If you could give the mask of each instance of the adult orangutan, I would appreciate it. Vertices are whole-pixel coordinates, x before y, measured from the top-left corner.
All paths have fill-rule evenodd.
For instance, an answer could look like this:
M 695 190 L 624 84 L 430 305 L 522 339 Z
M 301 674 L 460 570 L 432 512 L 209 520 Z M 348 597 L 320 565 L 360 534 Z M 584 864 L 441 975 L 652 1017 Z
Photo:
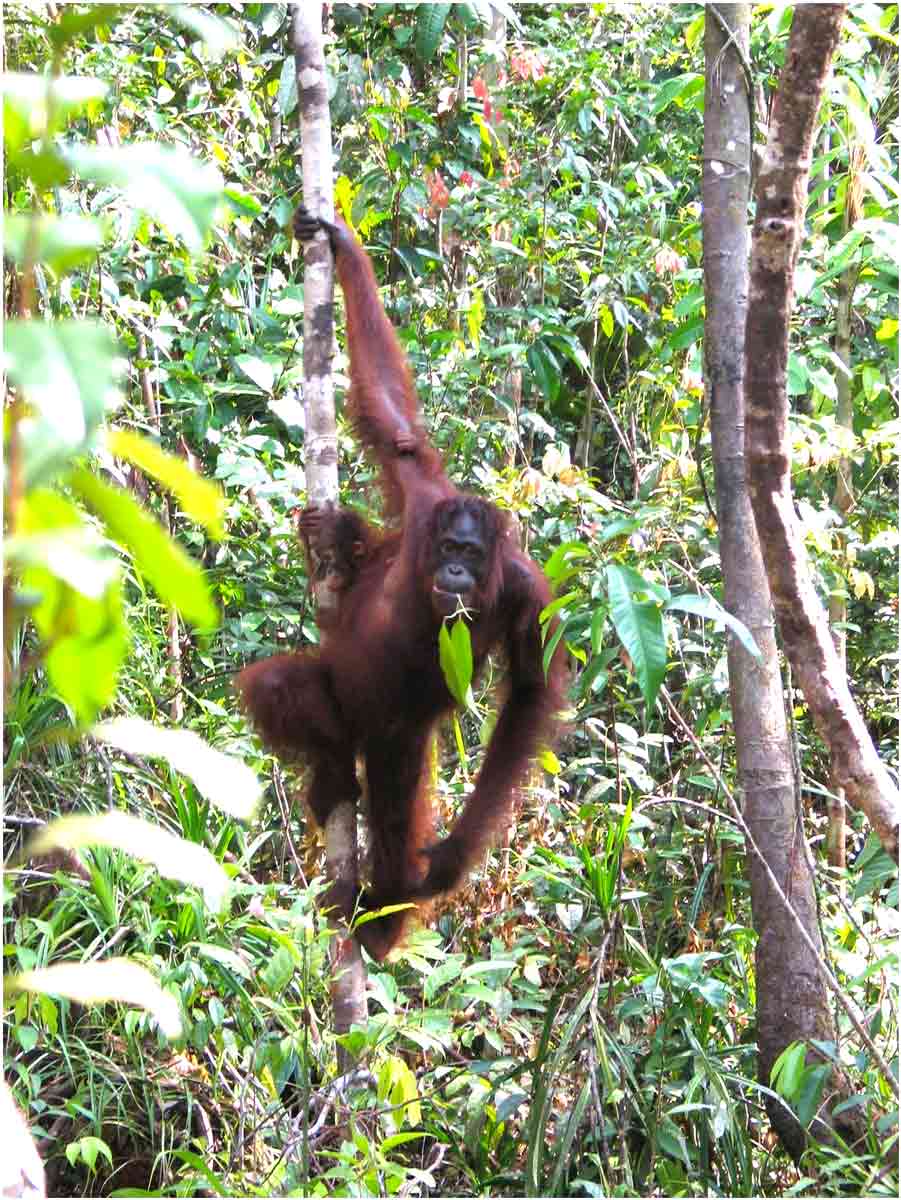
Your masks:
M 356 513 L 347 527 L 319 509 L 308 510 L 303 518 L 318 561 L 340 562 L 337 612 L 323 627 L 321 647 L 267 659 L 245 669 L 236 680 L 244 704 L 267 746 L 284 758 L 304 757 L 313 766 L 308 802 L 316 821 L 323 824 L 336 804 L 357 797 L 356 756 L 365 764 L 370 852 L 370 885 L 359 906 L 368 910 L 432 897 L 456 888 L 511 813 L 513 799 L 538 745 L 551 734 L 564 689 L 563 651 L 557 651 L 545 673 L 539 615 L 552 598 L 544 573 L 514 544 L 505 514 L 484 499 L 460 492 L 447 478 L 440 458 L 422 431 L 410 374 L 393 329 L 381 305 L 369 258 L 343 222 L 329 223 L 299 209 L 294 219 L 297 238 L 309 241 L 320 229 L 328 233 L 345 299 L 351 382 L 346 403 L 358 434 L 375 461 L 395 530 L 378 536 Z M 509 668 L 508 692 L 473 790 L 448 837 L 436 842 L 428 780 L 428 747 L 435 723 L 455 706 L 439 664 L 438 637 L 443 620 L 465 609 L 477 671 L 492 648 L 504 650 Z M 407 910 L 362 923 L 356 933 L 374 958 L 382 959 L 404 934 Z M 358 897 L 336 894 L 334 887 L 326 899 L 350 919 Z

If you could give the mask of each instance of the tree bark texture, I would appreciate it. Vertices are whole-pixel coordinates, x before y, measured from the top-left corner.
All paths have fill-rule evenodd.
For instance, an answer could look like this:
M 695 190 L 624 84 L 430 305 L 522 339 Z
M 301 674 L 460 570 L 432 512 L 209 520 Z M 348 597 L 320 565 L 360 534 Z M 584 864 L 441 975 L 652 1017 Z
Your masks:
M 851 262 L 837 280 L 836 326 L 834 346 L 836 356 L 847 369 L 836 373 L 836 421 L 853 440 L 853 407 L 851 385 L 851 365 L 853 302 L 859 268 L 857 263 Z M 834 867 L 844 869 L 846 865 L 846 807 L 843 789 L 837 788 L 827 800 L 828 821 L 826 842 L 828 861 Z M 863 189 L 860 177 L 866 166 L 866 156 L 861 145 L 854 145 L 850 154 L 843 221 L 843 233 L 847 233 L 863 216 Z M 842 669 L 846 671 L 847 655 L 847 595 L 844 589 L 837 589 L 829 600 L 829 620 L 836 652 Z M 844 521 L 854 506 L 852 462 L 850 457 L 843 454 L 838 463 L 833 505 Z M 840 547 L 847 545 L 845 530 L 838 533 Z
M 889 854 L 897 855 L 901 807 L 898 790 L 877 753 L 851 693 L 830 633 L 826 612 L 815 591 L 794 511 L 791 488 L 786 373 L 794 269 L 803 232 L 815 120 L 844 13 L 844 5 L 813 4 L 795 6 L 790 39 L 758 179 L 757 209 L 752 241 L 750 288 L 745 342 L 746 452 L 750 495 L 783 645 L 819 733 L 830 751 L 833 789 L 844 789 L 848 802 L 864 811 Z
M 305 417 L 305 466 L 308 501 L 319 504 L 338 498 L 337 441 L 331 364 L 334 338 L 334 263 L 327 236 L 322 232 L 305 247 L 304 297 L 303 398 Z M 310 212 L 334 220 L 331 135 L 322 32 L 322 4 L 303 1 L 293 5 L 293 37 L 302 143 L 303 199 Z M 332 944 L 332 1002 L 336 1034 L 346 1033 L 352 1024 L 366 1021 L 365 973 L 359 946 L 343 926 L 336 929 Z M 355 798 L 349 797 L 335 808 L 324 829 L 327 877 L 344 888 L 358 886 L 357 812 Z M 336 597 L 322 584 L 316 591 L 317 605 L 334 604 Z M 338 1064 L 342 1075 L 352 1066 L 346 1051 L 339 1047 Z
M 753 922 L 758 935 L 756 951 L 756 1007 L 759 1079 L 767 1087 L 775 1059 L 793 1040 L 836 1040 L 828 993 L 814 951 L 803 939 L 783 897 L 787 897 L 816 949 L 822 954 L 812 870 L 798 808 L 794 761 L 786 717 L 770 593 L 746 484 L 744 451 L 743 332 L 748 300 L 748 210 L 751 158 L 750 103 L 742 58 L 748 62 L 750 11 L 748 4 L 708 6 L 705 34 L 706 72 L 703 172 L 703 231 L 706 314 L 705 341 L 705 385 L 710 412 L 720 551 L 726 608 L 748 626 L 762 655 L 756 662 L 730 634 L 728 657 L 731 703 L 744 817 L 751 835 L 782 888 L 779 896 L 756 855 L 748 852 Z M 785 1105 L 768 1098 L 769 1118 L 789 1152 L 797 1159 L 805 1147 L 805 1132 Z M 833 1079 L 834 1091 L 842 1091 L 845 1080 Z M 814 1131 L 828 1137 L 827 1124 Z

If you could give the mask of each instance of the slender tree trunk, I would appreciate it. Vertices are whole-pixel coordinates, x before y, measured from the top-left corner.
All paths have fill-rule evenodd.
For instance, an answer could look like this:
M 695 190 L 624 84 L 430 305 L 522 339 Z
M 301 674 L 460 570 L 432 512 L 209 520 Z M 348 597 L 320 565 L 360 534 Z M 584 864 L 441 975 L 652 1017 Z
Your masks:
M 728 658 L 731 702 L 744 815 L 750 834 L 781 886 L 780 896 L 756 855 L 749 854 L 753 922 L 758 935 L 756 954 L 756 1005 L 759 1079 L 767 1087 L 775 1059 L 793 1040 L 836 1040 L 828 993 L 813 948 L 822 955 L 811 861 L 802 826 L 792 748 L 787 725 L 770 593 L 745 480 L 742 334 L 748 302 L 748 208 L 751 161 L 750 105 L 747 74 L 750 8 L 747 4 L 708 5 L 705 38 L 706 68 L 703 197 L 703 231 L 706 311 L 705 382 L 711 421 L 719 537 L 726 607 L 749 628 L 762 654 L 756 662 L 730 634 Z M 805 1147 L 805 1133 L 786 1107 L 774 1100 L 766 1102 L 771 1120 L 787 1149 L 797 1158 Z M 833 1092 L 846 1091 L 844 1078 L 833 1078 Z M 813 1129 L 816 1136 L 829 1136 L 826 1122 Z M 802 939 L 797 920 L 811 937 L 813 949 Z
M 305 466 L 308 497 L 314 503 L 336 500 L 338 490 L 337 444 L 331 362 L 334 333 L 334 284 L 333 261 L 327 237 L 321 233 L 305 249 L 304 302 L 304 354 Z M 293 36 L 302 140 L 303 197 L 307 209 L 330 220 L 334 217 L 331 131 L 326 82 L 322 30 L 322 7 L 320 3 L 297 2 L 293 10 Z M 365 973 L 359 946 L 342 925 L 332 941 L 332 993 L 335 1033 L 346 1033 L 352 1024 L 366 1022 Z M 354 797 L 336 805 L 325 826 L 326 868 L 329 879 L 358 887 L 357 809 Z M 335 597 L 323 586 L 317 589 L 316 600 L 320 606 L 335 602 Z M 346 1072 L 352 1064 L 346 1050 L 338 1049 L 339 1071 Z
M 830 751 L 833 789 L 843 789 L 848 801 L 866 814 L 890 856 L 897 856 L 901 803 L 898 790 L 878 755 L 851 693 L 830 633 L 826 613 L 814 589 L 795 515 L 791 488 L 786 373 L 794 269 L 804 228 L 808 180 L 816 116 L 844 13 L 843 4 L 796 5 L 789 42 L 758 181 L 745 344 L 746 404 L 746 444 L 749 490 L 783 644 L 818 731 Z
M 837 291 L 835 354 L 847 370 L 836 373 L 836 421 L 853 437 L 853 409 L 850 379 L 853 302 L 858 270 L 857 263 L 851 263 L 839 277 Z M 846 866 L 846 811 L 844 789 L 837 788 L 827 802 L 828 822 L 826 843 L 828 860 L 832 866 L 842 869 Z M 860 174 L 866 163 L 861 147 L 854 146 L 850 156 L 842 230 L 847 233 L 861 217 L 863 196 Z M 836 651 L 842 670 L 846 673 L 847 655 L 847 603 L 845 590 L 835 591 L 829 601 L 829 619 Z M 843 454 L 838 463 L 836 486 L 833 501 L 836 511 L 846 518 L 854 503 L 851 459 Z M 846 537 L 843 529 L 839 534 L 839 545 L 845 547 Z

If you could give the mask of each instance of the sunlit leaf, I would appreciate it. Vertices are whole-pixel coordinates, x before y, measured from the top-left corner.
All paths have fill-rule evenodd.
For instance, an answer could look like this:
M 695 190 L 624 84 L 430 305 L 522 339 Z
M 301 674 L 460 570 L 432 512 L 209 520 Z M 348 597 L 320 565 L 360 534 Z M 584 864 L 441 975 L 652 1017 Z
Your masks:
M 88 448 L 107 411 L 118 405 L 121 398 L 116 386 L 115 343 L 106 327 L 90 321 L 63 321 L 46 324 L 39 321 L 13 321 L 5 327 L 5 349 L 10 377 L 22 390 L 29 409 L 18 426 L 23 448 L 26 483 L 30 486 L 50 478 L 76 454 Z
M 258 356 L 247 354 L 236 355 L 232 363 L 248 378 L 258 386 L 264 392 L 271 393 L 275 380 L 275 371 L 273 365 Z
M 113 719 L 95 727 L 92 733 L 100 740 L 132 755 L 162 759 L 191 780 L 203 797 L 231 816 L 245 820 L 252 817 L 261 794 L 261 785 L 255 772 L 236 757 L 214 749 L 194 732 L 186 730 L 163 729 L 137 717 Z
M 211 58 L 216 61 L 228 52 L 238 49 L 241 43 L 238 33 L 226 19 L 207 10 L 201 5 L 181 3 L 168 5 L 166 11 L 168 17 L 175 23 L 195 34 L 202 40 Z
M 129 430 L 117 429 L 107 432 L 107 444 L 113 454 L 132 463 L 176 495 L 180 505 L 186 514 L 206 527 L 212 537 L 220 539 L 225 536 L 224 523 L 225 499 L 219 486 L 199 475 L 184 459 L 163 450 L 152 440 Z
M 227 874 L 206 847 L 177 836 L 149 822 L 120 811 L 110 811 L 100 814 L 70 814 L 50 822 L 33 835 L 25 847 L 25 856 L 44 854 L 55 849 L 72 850 L 99 845 L 120 849 L 153 866 L 164 877 L 192 884 L 202 891 L 209 907 L 216 912 L 221 908 L 230 886 Z
M 3 233 L 4 249 L 10 258 L 21 264 L 28 258 L 44 263 L 58 273 L 63 273 L 94 259 L 103 241 L 104 231 L 101 222 L 92 217 L 72 214 L 61 218 L 48 214 L 28 216 L 10 214 L 5 216 Z
M 39 969 L 19 973 L 6 978 L 5 985 L 8 989 L 61 996 L 85 1005 L 115 1001 L 139 1007 L 153 1016 L 164 1034 L 170 1038 L 180 1037 L 182 1029 L 178 1003 L 172 995 L 162 989 L 156 978 L 144 967 L 124 957 L 89 963 L 61 963 Z
M 19 508 L 17 533 L 6 546 L 8 560 L 20 566 L 20 595 L 29 598 L 30 613 L 44 648 L 44 661 L 52 685 L 74 712 L 80 723 L 89 723 L 114 696 L 117 678 L 128 649 L 129 637 L 124 615 L 121 588 L 121 568 L 111 550 L 86 523 L 83 515 L 69 499 L 50 489 L 37 488 L 26 494 Z
M 666 611 L 682 611 L 703 617 L 725 625 L 733 632 L 745 650 L 759 661 L 762 655 L 747 627 L 737 618 L 711 597 L 693 594 L 684 594 L 671 597 L 664 606 Z
M 162 528 L 129 494 L 104 482 L 85 468 L 76 468 L 68 474 L 70 483 L 91 510 L 105 522 L 111 537 L 131 554 L 135 564 L 164 602 L 175 607 L 188 620 L 202 629 L 212 629 L 218 622 L 218 612 L 212 601 L 203 571 Z
M 0 76 L 3 98 L 4 147 L 7 154 L 13 155 L 23 146 L 39 138 L 46 132 L 54 132 L 62 128 L 70 115 L 83 109 L 106 95 L 109 86 L 100 79 L 89 76 L 50 76 L 10 72 Z
M 67 150 L 67 158 L 82 178 L 123 189 L 135 207 L 148 212 L 175 236 L 182 238 L 192 252 L 200 251 L 211 227 L 217 207 L 222 197 L 223 181 L 217 168 L 194 158 L 182 150 L 148 142 L 110 148 L 73 144 Z

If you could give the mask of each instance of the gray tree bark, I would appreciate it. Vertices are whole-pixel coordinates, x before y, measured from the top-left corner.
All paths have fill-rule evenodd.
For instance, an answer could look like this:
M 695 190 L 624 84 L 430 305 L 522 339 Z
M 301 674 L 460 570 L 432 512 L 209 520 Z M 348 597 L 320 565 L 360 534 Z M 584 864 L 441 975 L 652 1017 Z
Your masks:
M 792 748 L 787 723 L 770 593 L 745 479 L 743 369 L 743 333 L 748 302 L 748 209 L 751 163 L 751 139 L 748 64 L 750 6 L 745 4 L 708 5 L 705 36 L 706 74 L 703 171 L 703 229 L 706 314 L 705 339 L 705 385 L 711 421 L 717 511 L 726 608 L 749 628 L 762 655 L 756 662 L 730 634 L 728 657 L 731 703 L 744 817 L 754 841 L 782 889 L 779 895 L 758 857 L 749 851 L 753 924 L 759 936 L 756 951 L 756 1007 L 759 1079 L 767 1087 L 777 1056 L 794 1040 L 835 1040 L 836 1034 L 829 998 L 815 951 L 822 955 L 811 861 L 802 826 Z M 787 1108 L 773 1097 L 767 1103 L 770 1120 L 787 1149 L 796 1159 L 805 1148 L 805 1132 Z M 833 1095 L 845 1092 L 844 1078 L 833 1078 Z M 828 1115 L 813 1133 L 829 1137 Z M 797 922 L 808 932 L 812 945 L 804 941 Z
M 826 612 L 814 589 L 794 511 L 791 487 L 786 374 L 794 270 L 804 229 L 808 181 L 816 117 L 844 14 L 844 5 L 814 4 L 795 7 L 788 49 L 774 106 L 757 186 L 757 208 L 752 241 L 750 288 L 745 340 L 746 448 L 749 490 L 783 644 L 818 731 L 830 752 L 833 790 L 843 789 L 848 802 L 864 811 L 889 855 L 897 856 L 901 807 L 900 793 L 878 755 L 851 693 L 830 633 Z
M 338 492 L 337 443 L 331 363 L 334 338 L 334 275 L 332 255 L 326 235 L 321 232 L 305 249 L 304 299 L 303 398 L 305 417 L 305 468 L 308 499 L 317 504 L 336 500 Z M 307 209 L 331 221 L 334 217 L 331 132 L 322 35 L 322 4 L 298 2 L 293 7 L 293 38 L 302 142 L 303 197 Z M 336 1034 L 346 1033 L 352 1024 L 366 1021 L 365 973 L 358 943 L 343 926 L 337 926 L 332 943 L 332 975 L 331 992 Z M 357 812 L 355 798 L 349 797 L 335 807 L 325 826 L 326 870 L 329 880 L 358 887 Z M 317 605 L 335 604 L 336 597 L 323 585 L 316 589 Z M 352 1065 L 346 1050 L 338 1049 L 339 1070 L 344 1074 Z

